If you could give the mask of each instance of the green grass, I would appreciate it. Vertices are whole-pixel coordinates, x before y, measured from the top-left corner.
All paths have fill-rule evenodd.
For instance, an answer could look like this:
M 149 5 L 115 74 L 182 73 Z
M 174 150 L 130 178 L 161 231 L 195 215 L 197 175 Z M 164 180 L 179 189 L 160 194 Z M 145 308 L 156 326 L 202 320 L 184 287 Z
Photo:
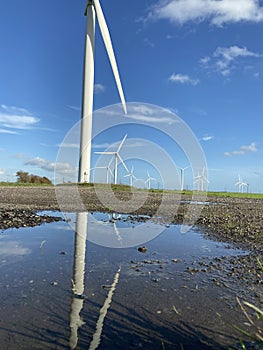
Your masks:
M 244 300 L 242 304 L 237 296 L 237 301 L 239 306 L 251 327 L 252 330 L 253 328 L 253 333 L 250 333 L 233 324 L 232 323 L 232 327 L 240 332 L 240 334 L 250 339 L 258 344 L 260 350 L 263 346 L 263 330 L 262 326 L 263 316 L 263 311 L 254 305 L 245 301 Z M 245 310 L 245 306 L 249 308 L 254 311 L 254 317 L 249 315 L 246 309 Z M 244 340 L 240 340 L 240 344 L 242 348 L 242 349 L 246 350 L 247 348 L 243 341 Z M 256 315 L 256 319 L 254 322 L 253 317 L 255 320 L 255 314 Z M 232 348 L 229 348 L 229 350 L 232 350 Z
M 229 192 L 209 192 L 208 191 L 207 196 L 224 197 L 235 198 L 240 198 L 263 199 L 263 194 L 255 193 L 247 193 Z

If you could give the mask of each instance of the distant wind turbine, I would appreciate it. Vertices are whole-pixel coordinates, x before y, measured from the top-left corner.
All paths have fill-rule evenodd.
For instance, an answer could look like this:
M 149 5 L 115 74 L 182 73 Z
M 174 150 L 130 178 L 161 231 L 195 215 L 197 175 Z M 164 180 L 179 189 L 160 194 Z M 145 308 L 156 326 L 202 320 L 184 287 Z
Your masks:
M 109 184 L 110 176 L 114 177 L 113 176 L 113 173 L 110 167 L 110 163 L 106 166 L 100 166 L 93 168 L 89 169 L 92 170 L 94 170 L 93 177 L 93 182 L 95 182 L 94 180 L 95 170 L 98 169 L 106 169 L 106 184 Z
M 149 172 L 147 170 L 147 176 L 148 176 L 146 180 L 146 183 L 148 183 L 148 189 L 151 189 L 151 180 L 157 181 L 157 179 L 150 176 Z
M 208 184 L 209 182 L 205 175 L 205 167 L 204 167 L 201 174 L 198 171 L 198 175 L 194 178 L 194 183 L 198 184 L 197 185 L 197 191 L 202 191 L 203 193 L 204 189 L 204 184 L 206 183 Z
M 198 171 L 198 175 L 195 177 L 194 178 L 194 183 L 196 184 L 197 190 L 198 191 L 202 190 L 201 189 L 201 177 Z
M 238 180 L 235 185 L 238 186 L 238 192 L 241 193 L 243 192 L 243 187 L 245 184 L 242 180 L 240 175 L 238 173 Z
M 120 143 L 116 151 L 112 151 L 96 152 L 94 153 L 96 154 L 113 155 L 113 157 L 109 164 L 110 167 L 110 165 L 113 159 L 114 159 L 114 184 L 117 184 L 117 180 L 118 164 L 118 160 L 122 163 L 128 174 L 129 172 L 129 171 L 127 167 L 119 153 L 126 139 L 127 135 L 128 134 L 126 134 L 123 139 Z
M 132 165 L 131 171 L 126 175 L 123 177 L 129 177 L 129 184 L 132 188 L 133 184 L 133 179 L 136 180 L 136 178 L 133 172 L 134 172 L 134 168 Z
M 121 100 L 125 114 L 127 114 L 126 104 L 114 53 L 108 28 L 104 16 L 99 0 L 88 0 L 86 6 L 85 13 L 84 13 L 87 18 L 84 63 L 83 81 L 82 102 L 82 114 L 81 123 L 80 144 L 79 167 L 78 182 L 90 182 L 91 145 L 92 131 L 93 93 L 94 95 L 94 45 L 95 23 L 95 16 L 97 19 L 102 37 L 107 51 Z
M 244 191 L 244 187 L 247 187 L 247 192 L 248 190 L 248 188 L 249 184 L 243 181 L 240 175 L 238 175 L 238 180 L 235 185 L 238 186 L 238 191 L 239 193 L 243 193 Z

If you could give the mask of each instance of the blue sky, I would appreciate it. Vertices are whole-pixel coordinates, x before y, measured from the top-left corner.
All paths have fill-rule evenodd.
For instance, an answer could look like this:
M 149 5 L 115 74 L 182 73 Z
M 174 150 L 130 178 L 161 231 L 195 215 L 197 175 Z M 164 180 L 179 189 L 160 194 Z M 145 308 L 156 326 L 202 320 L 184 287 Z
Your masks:
M 203 148 L 207 161 L 209 177 L 209 189 L 214 190 L 237 190 L 236 182 L 239 174 L 253 192 L 263 192 L 262 118 L 263 110 L 263 43 L 261 39 L 263 30 L 263 1 L 251 0 L 137 0 L 128 2 L 119 0 L 100 0 L 110 30 L 124 90 L 126 101 L 151 104 L 169 109 L 178 115 L 191 129 Z M 0 40 L 0 180 L 15 181 L 15 172 L 21 169 L 28 172 L 52 178 L 58 149 L 65 135 L 80 119 L 83 56 L 86 19 L 84 15 L 85 1 L 61 1 L 12 0 L 1 3 Z M 94 110 L 120 102 L 106 52 L 97 25 L 96 29 Z M 120 141 L 126 132 L 124 131 L 109 133 L 94 143 L 94 150 L 104 150 L 108 144 Z M 187 160 L 178 153 L 178 157 L 173 153 L 178 168 L 188 166 Z M 185 172 L 185 182 L 189 188 L 193 188 L 193 175 L 188 168 Z M 139 177 L 147 179 L 146 168 L 138 163 L 137 172 Z M 153 177 L 158 177 L 157 171 L 149 168 Z M 64 176 L 61 164 L 61 175 L 67 180 L 66 166 Z M 172 153 L 167 141 L 166 152 Z M 136 128 L 132 133 L 132 137 L 136 138 Z M 138 132 L 138 137 L 142 137 L 142 133 Z M 122 178 L 123 183 L 129 178 Z

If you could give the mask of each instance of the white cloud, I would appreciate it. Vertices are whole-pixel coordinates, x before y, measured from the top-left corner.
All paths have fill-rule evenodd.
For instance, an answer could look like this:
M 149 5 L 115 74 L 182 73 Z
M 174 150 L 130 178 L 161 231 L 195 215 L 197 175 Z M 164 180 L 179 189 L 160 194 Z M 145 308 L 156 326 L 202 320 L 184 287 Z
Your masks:
M 71 165 L 70 163 L 66 162 L 56 162 L 50 161 L 40 157 L 36 157 L 28 160 L 23 164 L 28 165 L 35 166 L 44 170 L 52 172 L 55 171 L 61 174 L 68 175 L 72 175 L 76 174 L 76 168 Z
M 161 117 L 155 116 L 150 116 L 139 114 L 129 114 L 129 116 L 128 117 L 132 119 L 142 121 L 148 123 L 166 123 L 171 124 L 176 122 L 173 118 L 165 117 L 159 116 Z
M 140 105 L 132 105 L 130 106 L 129 107 L 129 112 L 127 116 L 127 118 L 131 118 L 132 119 L 137 120 L 148 123 L 164 123 L 171 124 L 177 122 L 174 118 L 173 114 L 169 109 L 163 108 L 155 108 L 154 106 Z
M 144 38 L 143 41 L 146 45 L 153 48 L 154 47 L 155 47 L 154 43 L 148 38 Z
M 241 146 L 241 150 L 245 151 L 246 152 L 257 152 L 258 150 L 256 146 L 256 143 L 254 142 L 250 144 L 251 145 L 245 146 L 247 145 Z
M 213 139 L 215 137 L 211 135 L 206 135 L 202 137 L 202 140 L 205 141 L 209 141 Z
M 95 84 L 94 87 L 94 93 L 103 93 L 105 90 L 105 86 L 101 84 Z
M 68 108 L 78 112 L 82 110 L 81 109 L 79 106 L 67 105 Z
M 28 254 L 30 254 L 31 250 L 28 248 L 22 247 L 19 242 L 15 241 L 9 242 L 4 241 L 0 242 L 0 255 L 1 257 L 14 256 L 22 256 Z
M 187 75 L 185 75 L 178 73 L 177 74 L 173 73 L 169 78 L 168 80 L 175 83 L 180 83 L 184 84 L 186 83 L 194 85 L 196 85 L 200 82 L 199 81 L 198 79 L 193 79 L 191 78 Z
M 9 130 L 7 129 L 0 129 L 0 133 L 11 134 L 20 134 L 18 132 Z
M 79 144 L 75 143 L 62 143 L 58 145 L 56 145 L 56 147 L 67 148 L 79 148 L 80 146 Z
M 4 104 L 1 104 L 1 108 L 7 112 L 7 113 L 14 114 L 27 114 L 27 115 L 31 114 L 27 109 L 13 106 L 8 106 Z
M 47 163 L 47 160 L 44 159 L 39 157 L 35 157 L 37 158 L 33 158 L 25 162 L 25 165 L 30 165 L 37 166 L 41 167 Z
M 12 106 L 7 106 L 3 104 L 0 107 L 0 126 L 1 126 L 9 129 L 2 129 L 1 127 L 1 132 L 9 133 L 13 134 L 16 133 L 12 130 L 7 130 L 10 129 L 30 129 L 34 127 L 40 120 L 38 117 L 34 116 L 27 110 L 23 108 L 20 108 Z
M 92 144 L 92 148 L 97 149 L 108 149 L 111 145 L 108 143 L 102 143 L 100 144 Z
M 245 145 L 241 146 L 238 150 L 228 151 L 223 154 L 226 156 L 232 156 L 239 155 L 243 155 L 250 152 L 254 153 L 258 151 L 257 147 L 255 142 L 253 142 L 249 145 Z
M 5 172 L 3 169 L 0 169 L 0 175 L 3 175 Z
M 146 20 L 154 20 L 167 19 L 174 23 L 180 24 L 184 24 L 190 21 L 198 23 L 205 21 L 208 21 L 211 25 L 220 26 L 228 23 L 249 22 L 263 22 L 263 8 L 260 4 L 260 0 L 159 0 L 157 4 L 152 6 L 147 16 Z
M 207 56 L 201 59 L 200 62 L 203 67 L 209 69 L 213 69 L 217 71 L 224 76 L 229 75 L 234 68 L 236 63 L 242 58 L 259 58 L 263 56 L 262 54 L 254 52 L 249 50 L 245 47 L 241 47 L 234 45 L 229 47 L 219 47 L 216 49 L 211 57 Z

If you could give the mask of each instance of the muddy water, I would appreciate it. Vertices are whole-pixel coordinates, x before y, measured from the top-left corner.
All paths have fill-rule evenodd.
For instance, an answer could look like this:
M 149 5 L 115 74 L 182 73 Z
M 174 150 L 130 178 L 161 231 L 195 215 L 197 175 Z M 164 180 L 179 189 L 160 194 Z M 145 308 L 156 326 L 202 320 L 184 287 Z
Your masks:
M 138 222 L 133 218 L 116 216 L 110 217 L 106 214 L 87 215 L 83 213 L 78 216 L 67 214 L 66 218 L 69 223 L 63 222 L 46 224 L 39 227 L 5 230 L 0 233 L 0 263 L 1 269 L 0 292 L 0 349 L 166 349 L 223 349 L 237 344 L 240 335 L 229 325 L 234 324 L 244 328 L 245 319 L 236 305 L 236 291 L 233 285 L 220 281 L 220 267 L 228 256 L 248 253 L 227 245 L 209 240 L 203 235 L 192 230 L 182 234 L 179 226 L 165 226 L 147 221 Z M 135 242 L 140 243 L 140 231 L 144 238 L 154 238 L 144 244 L 147 252 L 143 253 L 138 251 L 139 244 L 131 246 Z M 128 233 L 122 230 L 129 227 Z M 106 247 L 100 244 L 106 241 Z

